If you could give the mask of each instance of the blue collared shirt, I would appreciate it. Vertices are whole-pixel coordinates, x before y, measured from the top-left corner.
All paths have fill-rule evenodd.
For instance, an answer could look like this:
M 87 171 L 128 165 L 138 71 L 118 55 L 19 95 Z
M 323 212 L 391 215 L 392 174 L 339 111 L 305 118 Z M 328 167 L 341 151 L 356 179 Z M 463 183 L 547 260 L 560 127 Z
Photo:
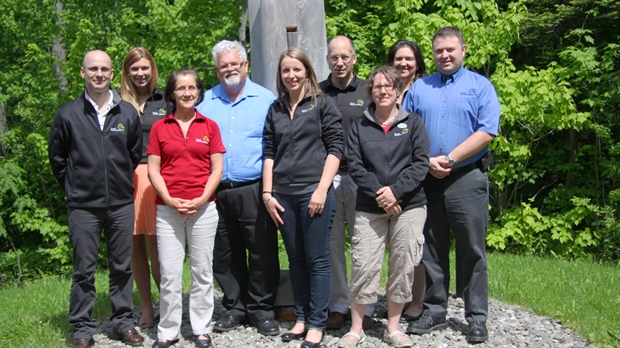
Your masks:
M 200 113 L 215 121 L 219 126 L 223 143 L 227 150 L 224 156 L 224 164 L 222 182 L 246 182 L 259 179 L 262 175 L 263 155 L 263 130 L 267 112 L 275 97 L 272 92 L 247 78 L 242 94 L 236 102 L 232 103 L 221 84 L 205 92 L 203 100 L 196 108 Z
M 498 132 L 500 115 L 500 106 L 495 89 L 489 80 L 482 75 L 472 72 L 465 68 L 462 68 L 450 77 L 445 77 L 439 72 L 416 81 L 409 91 L 403 103 L 403 107 L 408 111 L 417 113 L 421 116 L 429 134 L 430 142 L 430 158 L 448 154 L 475 132 L 482 131 L 495 136 Z M 488 150 L 488 146 L 471 157 L 455 165 L 455 168 L 462 167 L 475 162 L 482 158 Z

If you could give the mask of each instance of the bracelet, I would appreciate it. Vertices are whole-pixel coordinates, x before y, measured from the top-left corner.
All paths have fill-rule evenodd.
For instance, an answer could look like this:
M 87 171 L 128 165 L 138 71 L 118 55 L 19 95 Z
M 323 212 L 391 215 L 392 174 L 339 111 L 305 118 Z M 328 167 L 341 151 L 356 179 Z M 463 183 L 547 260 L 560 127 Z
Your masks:
M 264 201 L 265 206 L 269 201 L 273 199 L 274 197 L 273 196 Z
M 262 194 L 269 193 L 267 194 L 272 194 L 272 191 L 262 191 Z

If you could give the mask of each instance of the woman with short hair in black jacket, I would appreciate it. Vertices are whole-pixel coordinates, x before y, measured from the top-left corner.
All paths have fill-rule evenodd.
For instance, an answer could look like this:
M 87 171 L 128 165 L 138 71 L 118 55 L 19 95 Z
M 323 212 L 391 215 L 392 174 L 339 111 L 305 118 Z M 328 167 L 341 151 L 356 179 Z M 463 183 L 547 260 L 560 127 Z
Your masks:
M 393 67 L 384 66 L 374 70 L 368 78 L 367 90 L 373 102 L 368 106 L 363 115 L 353 123 L 349 136 L 347 151 L 349 173 L 358 187 L 357 193 L 355 227 L 351 237 L 351 249 L 352 269 L 349 298 L 351 302 L 352 322 L 351 330 L 339 342 L 340 347 L 355 347 L 364 337 L 362 323 L 366 305 L 376 302 L 384 253 L 387 245 L 389 246 L 389 267 L 386 294 L 388 301 L 388 324 L 383 336 L 384 341 L 398 347 L 411 347 L 411 340 L 399 330 L 399 320 L 404 304 L 411 301 L 414 267 L 420 262 L 424 240 L 423 229 L 426 217 L 426 199 L 421 184 L 428 171 L 430 143 L 426 129 L 419 115 L 406 112 L 396 101 L 402 90 L 402 80 Z

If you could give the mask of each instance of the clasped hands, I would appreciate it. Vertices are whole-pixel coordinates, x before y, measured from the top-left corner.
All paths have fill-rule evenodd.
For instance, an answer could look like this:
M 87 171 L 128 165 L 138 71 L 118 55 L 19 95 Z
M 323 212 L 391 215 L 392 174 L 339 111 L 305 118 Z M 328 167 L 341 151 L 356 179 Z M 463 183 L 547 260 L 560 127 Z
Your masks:
M 196 215 L 198 209 L 206 203 L 202 199 L 198 198 L 191 199 L 191 200 L 187 199 L 177 198 L 171 198 L 166 204 L 176 209 L 178 213 L 179 213 L 181 217 L 188 217 Z
M 397 200 L 392 191 L 390 187 L 384 186 L 376 192 L 377 196 L 375 201 L 378 203 L 378 207 L 382 208 L 388 214 L 392 215 L 396 215 L 402 212 L 402 209 L 399 203 L 403 200 Z
M 442 179 L 449 175 L 452 169 L 449 164 L 446 158 L 442 155 L 443 156 L 431 157 L 429 160 L 429 173 L 434 177 L 438 179 Z

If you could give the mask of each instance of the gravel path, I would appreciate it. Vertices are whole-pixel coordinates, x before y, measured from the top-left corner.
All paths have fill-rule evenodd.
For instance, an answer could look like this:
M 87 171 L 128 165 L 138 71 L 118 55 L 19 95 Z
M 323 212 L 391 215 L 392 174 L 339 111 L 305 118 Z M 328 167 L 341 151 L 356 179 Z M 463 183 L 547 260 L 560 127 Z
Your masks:
M 587 341 L 557 321 L 530 313 L 517 306 L 507 304 L 491 299 L 489 303 L 489 320 L 487 324 L 489 332 L 489 341 L 475 346 L 479 347 L 595 347 Z M 463 318 L 464 314 L 463 301 L 459 299 L 450 299 L 448 313 L 451 325 L 448 329 L 419 336 L 411 336 L 415 347 L 472 347 L 465 340 L 466 323 Z M 241 326 L 234 330 L 223 334 L 217 333 L 212 334 L 214 347 L 243 348 L 269 348 L 273 347 L 298 348 L 301 341 L 282 342 L 279 336 L 269 337 L 259 334 L 252 326 Z M 382 342 L 382 333 L 387 324 L 387 320 L 381 317 L 387 310 L 385 296 L 380 296 L 375 312 L 375 326 L 366 332 L 367 340 L 359 346 L 365 348 L 386 348 L 391 346 Z M 106 319 L 100 323 L 98 333 L 94 338 L 96 342 L 94 348 L 123 348 L 130 347 L 108 337 L 112 331 Z M 188 296 L 184 294 L 184 306 L 182 338 L 174 347 L 181 348 L 195 347 L 189 339 L 191 335 L 191 329 L 189 325 L 187 312 Z M 344 329 L 327 331 L 323 340 L 323 347 L 337 347 L 338 339 L 347 332 L 351 322 L 346 322 Z M 140 331 L 145 337 L 144 347 L 151 347 L 157 335 L 156 327 Z M 221 291 L 215 289 L 216 305 L 214 316 L 215 320 L 225 313 L 221 305 Z M 290 321 L 280 321 L 282 334 L 294 324 Z M 139 313 L 137 308 L 135 316 L 137 323 Z M 402 330 L 406 330 L 406 325 L 402 325 Z

